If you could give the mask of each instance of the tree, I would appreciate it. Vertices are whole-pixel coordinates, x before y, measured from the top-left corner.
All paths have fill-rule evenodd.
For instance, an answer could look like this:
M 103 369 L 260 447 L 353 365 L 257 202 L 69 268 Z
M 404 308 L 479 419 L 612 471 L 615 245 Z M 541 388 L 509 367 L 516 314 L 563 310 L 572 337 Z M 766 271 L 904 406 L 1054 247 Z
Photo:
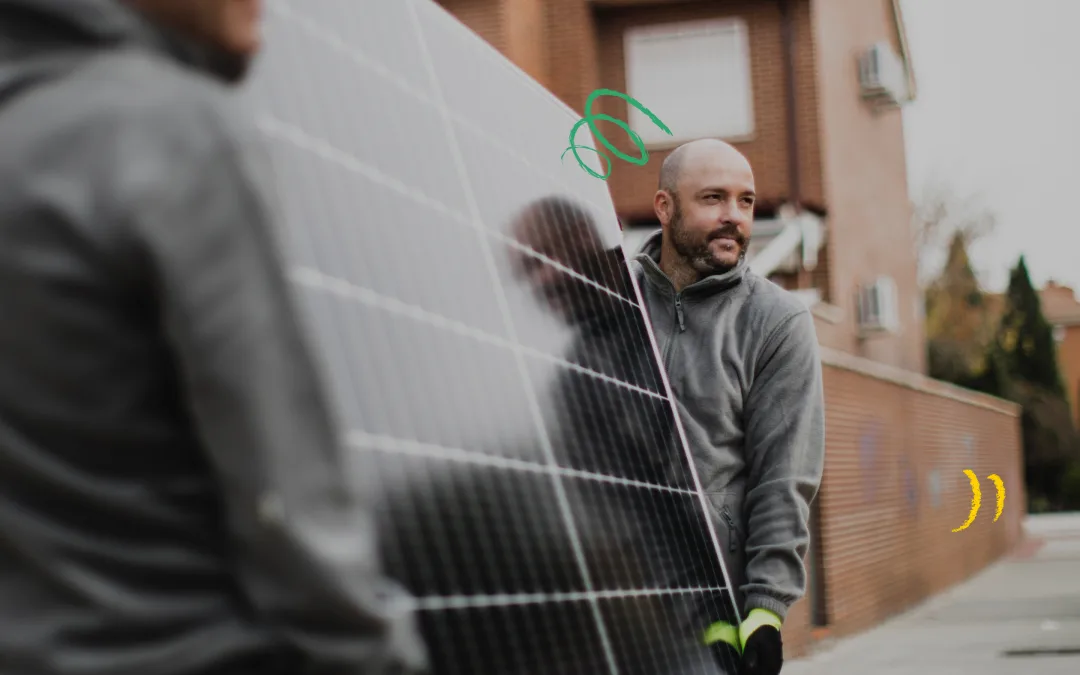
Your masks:
M 981 288 L 969 256 L 971 246 L 995 230 L 997 215 L 984 205 L 976 194 L 961 196 L 945 182 L 928 182 L 921 198 L 913 207 L 915 243 L 921 284 L 925 290 L 926 327 L 929 373 L 932 377 L 1000 396 L 1002 388 L 1000 369 L 990 355 L 989 349 L 996 327 L 994 315 Z
M 1080 442 L 1073 424 L 1069 407 L 1064 398 L 1049 393 L 1042 389 L 1023 382 L 1013 382 L 1010 387 L 1011 398 L 1022 406 L 1021 423 L 1025 478 L 1029 499 L 1042 502 L 1051 510 L 1067 509 L 1074 496 L 1067 491 L 1072 489 L 1070 482 L 1074 477 L 1075 467 L 1080 466 Z
M 981 381 L 988 369 L 988 347 L 992 341 L 995 327 L 992 314 L 986 310 L 987 301 L 971 266 L 967 250 L 967 235 L 959 230 L 953 233 L 944 267 L 940 275 L 926 290 L 926 326 L 929 373 L 932 377 L 968 387 L 986 390 Z
M 987 358 L 999 372 L 1000 394 L 1021 405 L 1023 409 L 1021 418 L 1026 482 L 1031 503 L 1044 503 L 1054 510 L 1065 507 L 1064 480 L 1071 468 L 1080 460 L 1080 440 L 1074 427 L 1058 366 L 1051 326 L 1042 313 L 1040 299 L 1030 280 L 1025 261 L 1022 256 L 1011 272 L 1002 316 Z
M 1061 485 L 1061 491 L 1062 501 L 1061 506 L 1063 509 L 1075 511 L 1080 510 L 1080 461 L 1073 462 L 1062 478 Z
M 935 181 L 927 184 L 920 198 L 913 206 L 915 244 L 920 284 L 925 285 L 937 276 L 942 266 L 942 257 L 946 258 L 957 235 L 962 238 L 965 250 L 970 251 L 972 245 L 993 232 L 997 225 L 997 214 L 983 203 L 980 196 L 973 194 L 962 196 L 949 184 Z
M 1064 399 L 1065 390 L 1058 366 L 1052 327 L 1043 315 L 1039 296 L 1031 282 L 1024 258 L 1021 256 L 1017 265 L 1010 273 L 1010 280 L 1005 300 L 1005 306 L 995 340 L 995 348 L 1003 358 L 1002 362 L 1006 367 L 1006 375 L 1010 380 L 1024 382 Z
M 1039 296 L 1032 284 L 1022 256 L 1011 273 L 1000 314 L 982 291 L 968 253 L 973 243 L 993 230 L 997 219 L 972 196 L 961 200 L 949 188 L 938 185 L 929 191 L 915 211 L 915 229 L 921 281 L 925 289 L 928 354 L 930 376 L 1011 400 L 1022 406 L 1021 424 L 1026 482 L 1033 510 L 1075 508 L 1080 504 L 1080 439 L 1074 427 L 1058 367 L 1052 328 L 1043 315 Z

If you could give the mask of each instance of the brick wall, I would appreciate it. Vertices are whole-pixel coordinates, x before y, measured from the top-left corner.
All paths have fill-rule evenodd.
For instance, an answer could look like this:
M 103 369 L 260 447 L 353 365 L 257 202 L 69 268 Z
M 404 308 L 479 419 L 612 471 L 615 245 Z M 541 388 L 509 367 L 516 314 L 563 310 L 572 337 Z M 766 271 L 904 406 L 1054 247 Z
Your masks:
M 437 0 L 444 8 L 542 85 L 550 87 L 550 75 L 548 69 L 550 64 L 546 9 L 544 0 Z
M 1057 343 L 1057 355 L 1059 368 L 1065 389 L 1075 421 L 1080 426 L 1080 304 L 1077 300 L 1073 288 L 1050 280 L 1039 292 L 1041 307 L 1045 317 L 1055 327 L 1055 331 L 1064 332 L 1061 341 Z M 1004 304 L 1003 299 L 998 302 L 998 312 L 1003 310 Z
M 819 496 L 822 521 L 820 537 L 829 635 L 833 637 L 861 631 L 976 573 L 1019 542 L 1025 502 L 1017 406 L 836 351 L 823 348 L 827 435 L 826 471 Z M 785 627 L 785 640 L 792 656 L 805 652 L 811 641 L 810 615 L 814 598 L 809 596 L 794 607 Z M 972 495 L 964 469 L 975 471 L 982 488 L 982 505 L 975 522 L 962 532 L 951 533 L 967 519 Z M 995 524 L 995 488 L 987 475 L 1000 474 L 1006 489 L 1005 509 Z
M 1063 340 L 1057 345 L 1059 366 L 1067 396 L 1072 408 L 1075 422 L 1080 426 L 1080 325 L 1069 325 L 1064 327 L 1065 334 Z
M 504 29 L 507 19 L 505 13 L 506 5 L 500 0 L 437 0 L 443 7 L 474 32 L 505 55 L 508 50 L 508 41 L 510 34 Z
M 549 60 L 548 38 L 544 0 L 503 0 L 506 25 L 507 45 L 506 55 L 529 75 L 545 86 L 549 84 L 548 68 Z
M 585 101 L 590 93 L 601 86 L 594 14 L 588 3 L 581 0 L 547 0 L 548 70 L 550 77 L 549 90 L 562 101 L 579 112 L 583 110 Z

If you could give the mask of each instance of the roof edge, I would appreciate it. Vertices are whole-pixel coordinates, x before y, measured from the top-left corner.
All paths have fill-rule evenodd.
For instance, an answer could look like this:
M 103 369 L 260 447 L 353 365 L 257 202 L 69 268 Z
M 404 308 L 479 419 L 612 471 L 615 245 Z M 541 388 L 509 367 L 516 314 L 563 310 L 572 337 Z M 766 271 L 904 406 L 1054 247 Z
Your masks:
M 917 83 L 911 58 L 909 45 L 906 32 L 906 26 L 901 5 L 901 0 L 889 0 L 891 4 L 893 17 L 901 52 L 900 56 L 903 61 L 907 80 L 908 90 L 908 101 L 913 101 L 917 95 Z

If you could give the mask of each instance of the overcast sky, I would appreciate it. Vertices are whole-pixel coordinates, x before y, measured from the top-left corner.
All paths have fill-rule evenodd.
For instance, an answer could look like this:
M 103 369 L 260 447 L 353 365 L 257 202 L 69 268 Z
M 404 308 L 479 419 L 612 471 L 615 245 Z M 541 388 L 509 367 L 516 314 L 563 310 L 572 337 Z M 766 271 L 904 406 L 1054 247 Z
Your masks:
M 1054 277 L 1080 291 L 1080 222 L 1075 205 L 1080 192 L 1080 0 L 902 0 L 918 88 L 918 99 L 905 109 L 904 120 L 910 190 L 916 200 L 929 181 L 945 181 L 962 196 L 975 195 L 999 217 L 997 232 L 972 250 L 975 265 L 988 290 L 1001 290 L 1007 282 L 1008 269 L 1023 252 L 1036 285 Z

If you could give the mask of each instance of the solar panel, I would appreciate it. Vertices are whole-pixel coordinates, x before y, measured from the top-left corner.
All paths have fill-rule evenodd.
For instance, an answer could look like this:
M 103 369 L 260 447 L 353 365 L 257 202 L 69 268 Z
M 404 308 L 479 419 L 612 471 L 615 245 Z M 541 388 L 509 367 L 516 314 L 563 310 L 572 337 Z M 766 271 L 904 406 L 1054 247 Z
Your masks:
M 282 213 L 280 239 L 295 293 L 349 452 L 351 472 L 377 509 L 384 569 L 410 591 L 435 674 L 733 673 L 700 644 L 706 619 L 738 622 L 715 539 L 636 286 L 622 252 L 619 227 L 606 184 L 560 158 L 577 115 L 429 0 L 275 0 L 268 3 L 267 45 L 247 93 L 271 151 Z

